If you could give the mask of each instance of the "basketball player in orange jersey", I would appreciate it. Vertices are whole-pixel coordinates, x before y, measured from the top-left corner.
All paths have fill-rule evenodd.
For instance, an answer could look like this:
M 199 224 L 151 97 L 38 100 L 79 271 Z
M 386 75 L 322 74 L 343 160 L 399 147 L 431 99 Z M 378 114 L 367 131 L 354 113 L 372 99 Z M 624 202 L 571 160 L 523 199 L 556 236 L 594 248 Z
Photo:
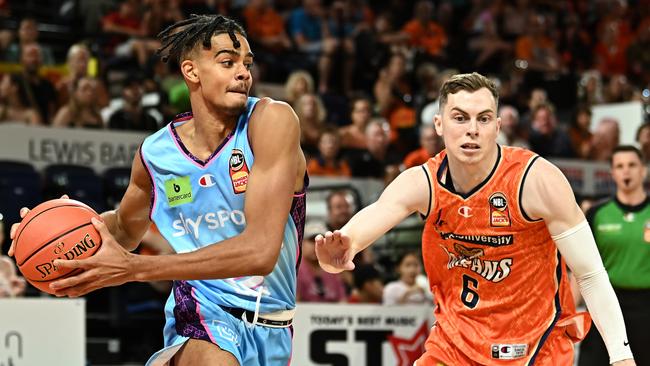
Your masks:
M 316 249 L 320 264 L 327 271 L 334 273 L 354 269 L 353 257 L 410 214 L 417 212 L 426 218 L 422 241 L 422 254 L 431 289 L 436 301 L 436 322 L 426 343 L 425 352 L 416 362 L 416 366 L 457 365 L 573 365 L 573 342 L 583 337 L 588 327 L 588 314 L 575 314 L 567 281 L 565 261 L 576 277 L 593 319 L 607 346 L 611 362 L 615 365 L 635 365 L 628 343 L 621 310 L 604 268 L 588 225 L 574 198 L 570 185 L 557 167 L 530 151 L 495 144 L 501 123 L 497 115 L 498 94 L 495 85 L 481 74 L 457 74 L 442 86 L 440 94 L 440 114 L 435 117 L 436 132 L 443 137 L 446 149 L 422 165 L 406 170 L 389 185 L 378 200 L 358 213 L 339 231 L 329 232 L 316 238 Z

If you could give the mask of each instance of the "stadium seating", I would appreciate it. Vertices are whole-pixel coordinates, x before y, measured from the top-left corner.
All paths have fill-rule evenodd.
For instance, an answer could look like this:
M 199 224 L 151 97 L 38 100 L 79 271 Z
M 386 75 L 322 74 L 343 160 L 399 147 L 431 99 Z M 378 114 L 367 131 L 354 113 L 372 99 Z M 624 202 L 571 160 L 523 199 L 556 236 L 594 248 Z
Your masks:
M 0 212 L 4 217 L 6 236 L 8 238 L 8 234 L 11 224 L 20 221 L 19 211 L 21 207 L 32 207 L 41 202 L 41 187 L 42 183 L 39 173 L 29 164 L 10 161 L 0 161 L 0 195 Z
M 73 165 L 56 164 L 46 167 L 43 172 L 45 181 L 44 192 L 44 199 L 50 199 L 57 198 L 66 193 L 70 198 L 79 200 L 87 204 L 100 213 L 105 210 L 106 206 L 103 194 L 103 183 L 101 178 L 96 174 L 92 168 Z
M 130 175 L 130 168 L 121 168 L 111 168 L 106 170 L 103 175 L 103 182 L 107 208 L 116 208 L 125 192 L 129 183 Z

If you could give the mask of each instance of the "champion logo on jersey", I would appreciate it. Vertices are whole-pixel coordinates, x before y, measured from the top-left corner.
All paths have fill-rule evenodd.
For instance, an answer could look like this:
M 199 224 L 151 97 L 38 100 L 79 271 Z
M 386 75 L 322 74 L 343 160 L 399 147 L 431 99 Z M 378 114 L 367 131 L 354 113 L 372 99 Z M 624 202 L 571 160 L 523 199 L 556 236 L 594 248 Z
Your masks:
M 201 187 L 205 187 L 205 188 L 214 186 L 216 183 L 215 177 L 211 174 L 203 174 L 205 175 L 201 176 L 198 182 Z
M 467 206 L 462 206 L 458 208 L 458 214 L 463 217 L 468 218 L 472 217 L 473 216 L 472 212 L 472 208 Z

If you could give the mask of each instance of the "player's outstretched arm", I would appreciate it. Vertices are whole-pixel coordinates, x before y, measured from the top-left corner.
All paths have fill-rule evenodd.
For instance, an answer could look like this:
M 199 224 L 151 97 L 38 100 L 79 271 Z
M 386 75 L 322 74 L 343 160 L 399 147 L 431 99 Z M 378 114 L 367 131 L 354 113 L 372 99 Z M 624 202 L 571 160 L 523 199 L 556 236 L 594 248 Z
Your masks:
M 593 236 L 582 212 L 576 202 L 570 185 L 560 170 L 549 162 L 541 158 L 534 162 L 524 183 L 522 198 L 523 209 L 530 218 L 544 220 L 558 249 L 575 276 L 590 313 L 607 347 L 611 362 L 615 365 L 635 365 L 627 339 L 624 321 L 618 301 L 601 259 Z
M 360 211 L 339 231 L 325 233 L 316 237 L 316 253 L 322 268 L 327 272 L 334 273 L 354 269 L 353 259 L 356 254 L 367 247 L 392 228 L 414 212 L 426 214 L 429 206 L 431 191 L 426 175 L 422 167 L 418 166 L 409 169 L 400 174 L 384 191 L 378 200 Z

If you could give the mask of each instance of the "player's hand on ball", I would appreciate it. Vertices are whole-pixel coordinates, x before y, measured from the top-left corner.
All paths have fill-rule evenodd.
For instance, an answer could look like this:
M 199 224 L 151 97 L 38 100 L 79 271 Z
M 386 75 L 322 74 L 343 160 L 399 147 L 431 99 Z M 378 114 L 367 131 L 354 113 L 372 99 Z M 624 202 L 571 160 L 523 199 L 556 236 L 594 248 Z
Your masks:
M 320 266 L 326 271 L 330 273 L 339 273 L 345 270 L 353 270 L 355 266 L 352 260 L 356 254 L 352 248 L 350 238 L 339 230 L 333 232 L 327 231 L 324 235 L 318 235 L 315 239 L 315 250 Z
M 100 220 L 93 218 L 91 223 L 100 234 L 102 239 L 102 245 L 94 256 L 79 260 L 55 260 L 54 265 L 58 267 L 84 270 L 80 274 L 52 282 L 50 286 L 56 296 L 79 297 L 98 289 L 106 287 L 117 286 L 129 281 L 134 273 L 133 259 L 135 255 L 130 253 L 117 242 L 104 223 Z
M 8 255 L 13 257 L 14 256 L 15 246 L 15 236 L 19 227 L 20 223 L 21 222 L 17 222 L 12 225 L 10 231 L 10 239 L 12 240 L 11 245 L 8 252 Z M 29 213 L 30 209 L 25 207 L 22 207 L 19 212 L 21 219 L 23 218 Z M 68 195 L 64 195 L 60 197 L 63 199 L 69 199 Z

